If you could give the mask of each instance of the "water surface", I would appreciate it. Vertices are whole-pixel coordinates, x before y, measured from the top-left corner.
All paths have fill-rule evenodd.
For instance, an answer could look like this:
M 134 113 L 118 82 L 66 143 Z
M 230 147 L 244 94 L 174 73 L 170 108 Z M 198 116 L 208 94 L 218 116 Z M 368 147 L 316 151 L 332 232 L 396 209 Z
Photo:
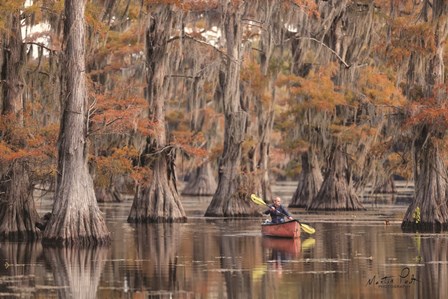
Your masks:
M 310 236 L 302 232 L 302 238 L 294 240 L 261 237 L 260 224 L 264 218 L 231 219 L 215 218 L 206 218 L 202 216 L 211 198 L 183 197 L 183 202 L 189 218 L 187 223 L 135 225 L 126 222 L 132 202 L 100 204 L 113 240 L 111 247 L 88 249 L 63 249 L 45 248 L 39 243 L 24 243 L 2 242 L 0 246 L 0 297 L 15 298 L 417 298 L 446 298 L 448 294 L 447 233 L 437 234 L 402 233 L 400 226 L 407 205 L 391 202 L 372 201 L 366 204 L 367 211 L 361 212 L 321 213 L 306 213 L 302 210 L 290 209 L 293 215 L 316 229 L 316 233 Z M 43 199 L 36 203 L 41 214 L 51 209 L 51 201 Z

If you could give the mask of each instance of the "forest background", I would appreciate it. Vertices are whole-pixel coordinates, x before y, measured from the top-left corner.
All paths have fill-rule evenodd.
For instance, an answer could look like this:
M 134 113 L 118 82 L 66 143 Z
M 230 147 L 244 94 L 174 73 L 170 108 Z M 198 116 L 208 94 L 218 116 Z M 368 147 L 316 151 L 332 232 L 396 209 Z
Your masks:
M 33 1 L 6 0 L 0 3 L 1 68 L 0 173 L 0 233 L 3 238 L 37 237 L 44 231 L 44 240 L 82 243 L 107 242 L 108 234 L 96 201 L 121 201 L 126 194 L 134 198 L 128 222 L 159 222 L 186 221 L 180 195 L 214 196 L 204 216 L 213 217 L 239 217 L 260 215 L 249 195 L 255 193 L 266 199 L 272 197 L 271 184 L 277 180 L 292 179 L 299 183 L 289 206 L 315 210 L 363 210 L 359 195 L 368 186 L 375 190 L 392 191 L 396 177 L 414 181 L 415 194 L 401 224 L 404 229 L 443 229 L 448 224 L 446 155 L 447 101 L 445 72 L 448 5 L 442 0 L 313 1 L 301 0 L 206 1 L 104 0 L 78 1 L 39 0 Z M 35 210 L 33 194 L 37 190 L 54 193 L 55 206 L 51 215 L 39 216 Z M 178 191 L 179 180 L 185 180 L 185 187 Z

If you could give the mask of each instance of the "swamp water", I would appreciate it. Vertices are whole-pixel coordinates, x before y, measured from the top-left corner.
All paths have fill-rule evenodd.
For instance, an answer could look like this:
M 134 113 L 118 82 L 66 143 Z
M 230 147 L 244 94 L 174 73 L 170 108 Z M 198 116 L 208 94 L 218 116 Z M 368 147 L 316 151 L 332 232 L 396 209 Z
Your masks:
M 134 225 L 126 222 L 132 202 L 100 204 L 113 240 L 110 247 L 90 249 L 45 248 L 39 243 L 20 243 L 0 242 L 0 298 L 241 298 L 448 298 L 448 234 L 403 233 L 399 227 L 407 206 L 393 201 L 369 200 L 364 204 L 368 211 L 333 213 L 306 213 L 301 210 L 289 209 L 292 214 L 317 230 L 312 236 L 302 232 L 301 238 L 296 240 L 266 238 L 261 236 L 260 224 L 264 218 L 230 219 L 206 218 L 202 216 L 212 198 L 182 197 L 183 203 L 189 217 L 187 223 Z M 277 186 L 276 193 L 282 195 L 286 204 L 295 188 L 291 186 Z M 36 204 L 41 214 L 51 209 L 51 201 L 40 199 Z

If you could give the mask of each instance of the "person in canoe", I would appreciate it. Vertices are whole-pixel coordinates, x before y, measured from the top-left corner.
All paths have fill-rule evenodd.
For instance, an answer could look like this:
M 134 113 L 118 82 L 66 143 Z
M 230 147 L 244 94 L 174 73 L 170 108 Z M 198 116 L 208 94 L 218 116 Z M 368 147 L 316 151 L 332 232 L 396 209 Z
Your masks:
M 281 198 L 277 196 L 277 197 L 274 198 L 273 203 L 272 205 L 269 205 L 269 209 L 264 212 L 264 214 L 269 214 L 271 217 L 271 223 L 280 223 L 284 222 L 284 217 L 287 217 L 288 220 L 293 220 L 293 219 L 286 209 L 281 205 Z

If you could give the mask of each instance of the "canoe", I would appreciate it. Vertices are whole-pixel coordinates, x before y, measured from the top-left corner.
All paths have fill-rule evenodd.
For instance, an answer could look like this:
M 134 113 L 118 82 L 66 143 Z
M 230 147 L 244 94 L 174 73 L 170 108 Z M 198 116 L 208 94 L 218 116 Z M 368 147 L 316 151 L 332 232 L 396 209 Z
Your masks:
M 290 220 L 282 223 L 263 223 L 261 226 L 262 235 L 265 236 L 275 237 L 288 238 L 296 238 L 300 237 L 300 225 L 298 221 L 294 220 Z

